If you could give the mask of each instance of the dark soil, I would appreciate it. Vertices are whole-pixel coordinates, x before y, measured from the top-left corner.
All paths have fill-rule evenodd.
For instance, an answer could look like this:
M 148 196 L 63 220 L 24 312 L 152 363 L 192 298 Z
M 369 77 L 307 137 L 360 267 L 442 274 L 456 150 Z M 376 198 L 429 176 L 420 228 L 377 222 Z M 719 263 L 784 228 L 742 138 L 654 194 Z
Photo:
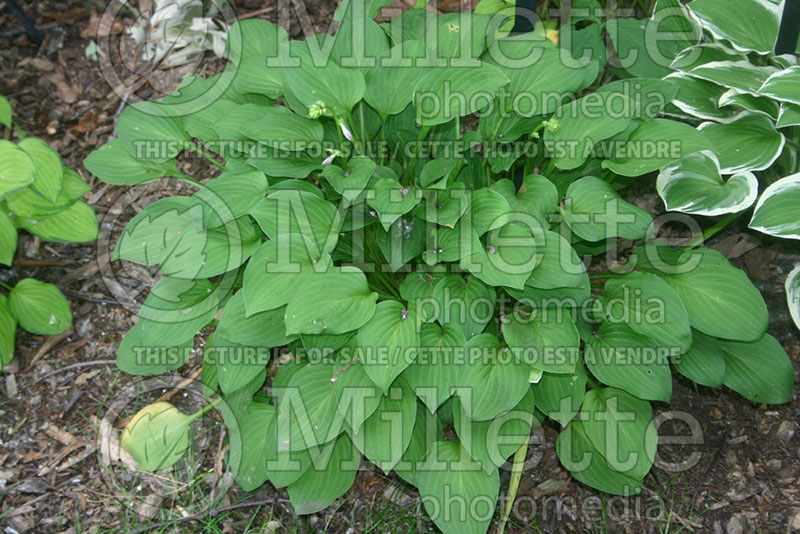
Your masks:
M 0 92 L 11 100 L 17 122 L 27 134 L 45 139 L 93 188 L 85 197 L 95 208 L 102 227 L 99 244 L 69 245 L 43 243 L 23 233 L 13 269 L 0 269 L 0 279 L 10 283 L 29 276 L 55 283 L 69 296 L 75 319 L 74 331 L 41 354 L 39 361 L 30 364 L 50 339 L 19 332 L 15 362 L 0 374 L 0 525 L 6 533 L 46 533 L 121 532 L 230 505 L 248 498 L 269 503 L 155 532 L 268 532 L 402 532 L 436 531 L 423 515 L 417 493 L 394 476 L 368 469 L 360 473 L 352 490 L 327 511 L 299 520 L 294 517 L 285 492 L 267 485 L 250 495 L 239 491 L 223 468 L 223 430 L 213 417 L 195 447 L 203 453 L 164 480 L 137 477 L 127 472 L 113 445 L 118 431 L 99 431 L 111 402 L 130 402 L 123 416 L 165 394 L 181 407 L 197 401 L 174 387 L 175 383 L 159 379 L 145 383 L 106 362 L 115 358 L 116 347 L 135 320 L 135 308 L 152 284 L 156 271 L 132 265 L 109 265 L 108 256 L 116 236 L 136 210 L 160 197 L 178 192 L 182 186 L 167 180 L 131 189 L 101 184 L 80 165 L 89 152 L 111 138 L 121 102 L 101 72 L 101 63 L 85 56 L 84 50 L 96 36 L 96 26 L 105 6 L 98 2 L 43 1 L 29 4 L 27 11 L 48 36 L 43 46 L 32 44 L 0 1 Z M 696 445 L 661 445 L 661 461 L 679 463 L 696 455 L 698 460 L 679 473 L 658 465 L 646 480 L 644 495 L 633 499 L 606 498 L 570 479 L 554 455 L 555 427 L 545 427 L 545 443 L 531 446 L 529 453 L 539 464 L 524 473 L 508 532 L 746 532 L 786 532 L 800 529 L 800 437 L 794 436 L 800 408 L 797 398 L 783 406 L 754 405 L 731 391 L 698 387 L 676 375 L 672 405 L 656 406 L 656 413 L 692 414 L 703 439 Z M 730 228 L 711 243 L 747 272 L 764 295 L 771 313 L 770 332 L 783 343 L 796 368 L 800 370 L 800 341 L 786 309 L 783 280 L 800 255 L 798 247 L 745 232 L 744 225 Z M 236 16 L 259 16 L 277 22 L 282 12 L 273 2 L 237 1 Z M 325 31 L 336 5 L 332 0 L 315 0 L 307 9 L 315 31 Z M 632 189 L 630 199 L 656 213 L 662 208 L 650 182 Z M 664 423 L 661 434 L 691 435 L 690 427 L 678 419 Z M 145 80 L 132 94 L 148 99 L 157 89 L 156 80 Z M 179 372 L 180 376 L 197 378 L 201 362 L 194 356 Z M 295 12 L 289 14 L 289 32 L 294 39 L 303 35 Z M 218 59 L 202 62 L 198 72 L 207 73 L 219 68 Z M 114 22 L 117 36 L 134 18 L 125 15 Z M 108 420 L 118 430 L 125 422 L 112 417 Z

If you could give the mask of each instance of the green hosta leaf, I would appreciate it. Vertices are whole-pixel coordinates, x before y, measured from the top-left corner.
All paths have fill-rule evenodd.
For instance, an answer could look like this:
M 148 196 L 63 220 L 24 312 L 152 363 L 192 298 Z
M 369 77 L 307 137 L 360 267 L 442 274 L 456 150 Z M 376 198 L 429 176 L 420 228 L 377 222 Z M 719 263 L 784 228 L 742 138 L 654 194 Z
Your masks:
M 462 406 L 469 418 L 475 421 L 488 421 L 511 409 L 519 403 L 529 388 L 530 367 L 518 360 L 511 351 L 501 345 L 497 338 L 490 334 L 481 334 L 469 340 L 466 346 L 467 363 L 461 373 L 461 387 L 457 393 Z
M 342 419 L 337 410 L 336 396 L 331 381 L 334 371 L 333 364 L 309 364 L 296 371 L 291 377 L 285 390 L 281 394 L 278 406 L 278 451 L 296 451 L 320 446 L 336 438 L 343 430 Z M 273 383 L 273 390 L 277 387 Z
M 692 76 L 713 83 L 726 88 L 757 95 L 759 89 L 768 77 L 777 72 L 776 68 L 769 66 L 756 66 L 747 61 L 731 61 L 715 62 L 695 67 L 688 73 Z
M 77 173 L 64 167 L 63 183 L 60 193 L 54 202 L 27 188 L 22 190 L 10 196 L 6 201 L 8 210 L 18 217 L 17 224 L 26 224 L 30 225 L 55 215 L 67 209 L 78 201 L 85 193 L 91 189 L 81 178 Z M 81 229 L 72 229 L 73 233 L 82 233 Z M 60 232 L 69 233 L 69 229 L 62 228 Z M 89 222 L 88 227 L 96 226 L 96 224 Z
M 386 232 L 376 230 L 376 241 L 389 266 L 394 272 L 398 271 L 423 252 L 426 243 L 426 225 L 421 219 L 402 217 L 396 220 Z
M 759 89 L 758 93 L 783 102 L 787 102 L 791 104 L 800 104 L 800 95 L 798 95 L 797 87 L 800 82 L 800 66 L 793 66 L 770 76 Z
M 416 470 L 415 479 L 423 503 L 428 514 L 444 534 L 485 534 L 491 521 L 499 492 L 500 482 L 497 469 L 488 474 L 475 462 L 459 442 L 449 442 L 437 441 L 430 446 L 424 463 Z M 463 503 L 472 503 L 472 513 L 464 509 Z
M 589 338 L 586 345 L 585 358 L 587 366 L 596 377 L 605 384 L 622 389 L 642 399 L 669 402 L 672 391 L 672 381 L 668 357 L 675 355 L 671 347 L 664 347 L 653 340 L 633 330 L 630 324 L 606 322 L 602 325 L 596 335 Z
M 320 251 L 329 252 L 335 247 L 341 223 L 341 217 L 333 203 L 303 191 L 291 190 L 274 191 L 248 211 L 267 236 L 273 239 L 284 233 L 298 233 L 307 238 L 312 244 L 316 245 L 316 250 L 312 249 L 313 255 L 318 255 Z
M 476 461 L 480 463 L 486 473 L 491 475 L 499 467 L 522 445 L 528 442 L 534 420 L 534 396 L 530 388 L 519 404 L 510 411 L 491 421 L 477 422 L 471 421 L 456 398 L 453 408 L 454 424 L 456 432 L 463 447 Z
M 417 403 L 417 412 L 415 422 L 410 441 L 402 457 L 402 461 L 395 466 L 395 472 L 404 480 L 413 485 L 417 485 L 416 480 L 417 467 L 420 467 L 427 451 L 435 442 L 443 440 L 442 425 L 436 414 L 429 412 L 421 403 Z
M 563 99 L 570 96 L 581 87 L 587 66 L 587 62 L 573 59 L 567 50 L 556 48 L 532 47 L 529 39 L 511 37 L 494 41 L 484 57 L 487 62 L 498 67 L 511 81 L 505 89 L 512 97 L 517 96 L 518 101 L 513 113 L 528 117 L 551 114 Z M 511 112 L 513 97 L 504 101 L 508 105 L 504 112 Z M 562 98 L 555 97 L 559 94 Z
M 320 101 L 324 102 L 327 108 L 340 116 L 346 116 L 365 94 L 365 83 L 363 74 L 355 69 L 345 69 L 319 51 L 311 49 L 306 42 L 291 42 L 291 57 L 282 56 L 285 85 L 306 109 Z
M 262 453 L 266 472 L 270 482 L 277 487 L 285 487 L 299 479 L 310 467 L 313 459 L 323 451 L 334 445 L 335 441 L 331 441 L 324 447 L 316 447 L 309 449 L 292 451 L 286 450 L 279 450 L 279 439 L 286 430 L 285 424 L 288 420 L 285 416 L 280 418 L 277 412 L 275 417 L 270 419 L 266 427 L 261 429 L 266 433 L 266 443 Z
M 694 330 L 692 334 L 693 340 L 692 346 L 687 353 L 675 358 L 674 364 L 677 371 L 688 378 L 699 384 L 711 387 L 718 388 L 723 385 L 725 374 L 725 361 L 718 340 Z
M 614 470 L 593 444 L 586 434 L 585 425 L 582 421 L 574 420 L 559 435 L 556 442 L 556 449 L 559 459 L 570 472 L 573 477 L 587 485 L 608 493 L 627 496 L 637 494 L 641 492 L 642 481 Z
M 99 228 L 96 215 L 91 206 L 84 202 L 78 201 L 56 214 L 40 221 L 28 220 L 18 220 L 20 227 L 36 235 L 45 241 L 77 243 L 92 241 L 97 238 Z
M 579 354 L 580 340 L 577 330 L 570 314 L 560 309 L 541 308 L 527 314 L 517 310 L 507 316 L 502 326 L 503 338 L 516 357 L 536 369 L 556 373 L 574 373 Z
M 28 154 L 33 162 L 35 173 L 34 182 L 29 187 L 44 197 L 54 202 L 58 196 L 63 182 L 63 168 L 59 154 L 41 139 L 29 137 L 20 141 L 18 145 Z
M 263 349 L 283 346 L 297 338 L 287 335 L 284 324 L 285 308 L 281 307 L 266 311 L 255 313 L 248 316 L 245 311 L 244 291 L 239 291 L 227 301 L 215 334 L 237 343 L 258 347 Z
M 0 94 L 0 123 L 8 128 L 11 128 L 13 123 L 12 120 L 13 115 L 11 106 L 8 100 Z
M 33 162 L 28 154 L 21 148 L 9 141 L 4 140 L 0 140 L 0 200 L 24 188 L 33 182 L 35 170 Z
M 232 84 L 238 89 L 244 92 L 250 92 L 263 94 L 276 99 L 283 88 L 283 77 L 280 68 L 266 66 L 269 60 L 273 61 L 278 55 L 278 48 L 281 43 L 286 43 L 288 39 L 285 29 L 266 20 L 259 19 L 237 21 L 230 29 L 228 35 L 228 47 L 231 61 L 239 66 Z
M 440 405 L 445 402 L 460 384 L 461 369 L 467 364 L 463 359 L 463 350 L 466 344 L 466 340 L 463 333 L 457 324 L 451 323 L 446 323 L 441 327 L 436 324 L 423 324 L 419 338 L 419 348 L 417 356 L 414 361 L 402 375 L 411 386 L 431 413 L 435 412 Z
M 423 192 L 425 199 L 425 204 L 420 206 L 414 211 L 418 216 L 427 221 L 450 228 L 453 228 L 457 222 L 468 208 L 470 203 L 470 193 L 466 190 L 463 184 L 456 182 L 444 190 L 430 189 Z
M 608 169 L 617 174 L 625 176 L 639 176 L 656 170 L 673 160 L 709 148 L 709 140 L 704 134 L 691 126 L 680 122 L 664 119 L 651 119 L 640 124 L 623 144 L 615 150 L 613 159 L 607 159 L 602 162 L 603 167 Z
M 772 53 L 777 37 L 778 31 L 779 9 L 778 5 L 768 1 L 756 0 L 731 0 L 730 2 L 720 3 L 713 0 L 694 0 L 688 6 L 706 30 L 719 39 L 724 39 L 730 42 L 736 50 L 743 52 L 753 51 L 762 54 Z
M 257 489 L 269 479 L 264 454 L 267 444 L 267 434 L 266 430 L 276 417 L 276 407 L 260 402 L 251 402 L 244 411 L 231 410 L 234 421 L 226 422 L 230 446 L 228 461 L 228 466 L 234 474 L 237 483 L 243 491 L 252 491 Z
M 179 409 L 167 402 L 162 401 L 148 405 L 135 414 L 123 431 L 120 437 L 120 444 L 131 455 L 138 465 L 138 469 L 145 471 L 157 471 L 168 467 L 176 463 L 183 455 L 189 446 L 188 431 L 194 417 L 183 414 Z
M 147 335 L 147 327 L 141 324 L 136 324 L 126 333 L 117 351 L 116 363 L 121 370 L 130 374 L 148 376 L 162 374 L 168 371 L 180 368 L 192 353 L 194 346 L 194 333 L 174 344 L 168 344 L 161 342 L 153 342 Z
M 369 68 L 377 64 L 391 48 L 386 34 L 377 23 L 369 18 L 363 18 L 359 10 L 346 18 L 336 34 L 331 51 L 332 58 L 345 68 L 357 68 L 366 74 Z
M 383 54 L 377 61 L 375 66 L 366 72 L 366 90 L 364 96 L 365 101 L 374 108 L 384 117 L 402 112 L 413 100 L 414 90 L 415 85 L 426 72 L 423 67 L 415 65 L 415 58 L 424 57 L 424 43 L 414 40 L 408 40 L 399 44 Z
M 758 201 L 752 218 L 749 224 L 749 228 L 774 236 L 791 239 L 800 239 L 800 218 L 797 214 L 797 207 L 800 200 L 800 173 L 780 179 L 770 185 L 764 192 Z
M 294 482 L 287 486 L 287 490 L 293 507 L 296 513 L 301 515 L 316 513 L 330 506 L 333 501 L 345 493 L 353 485 L 360 463 L 361 457 L 348 435 L 342 435 L 334 442 L 325 447 L 319 455 L 314 458 L 306 471 Z
M 704 150 L 675 161 L 663 167 L 657 178 L 657 191 L 664 202 L 667 210 L 699 215 L 712 216 L 738 212 L 749 208 L 755 201 L 758 195 L 758 181 L 751 172 L 739 172 L 724 182 L 720 174 L 719 161 L 713 152 Z
M 552 158 L 559 169 L 568 170 L 578 168 L 590 157 L 597 153 L 597 144 L 625 130 L 629 125 L 634 109 L 634 102 L 627 97 L 618 93 L 609 94 L 592 94 L 563 105 L 555 113 L 553 117 L 559 121 L 560 125 L 556 131 L 547 128 L 543 136 L 547 153 Z M 588 110 L 594 110 L 591 114 Z
M 128 153 L 119 139 L 114 139 L 90 153 L 84 161 L 84 165 L 87 170 L 104 182 L 114 185 L 133 185 L 150 182 L 174 171 L 174 161 L 154 162 L 136 158 Z
M 0 263 L 11 267 L 17 246 L 17 229 L 12 220 L 1 208 L 0 210 Z
M 8 305 L 6 297 L 0 294 L 0 369 L 12 361 L 14 353 L 15 341 L 17 322 Z
M 207 182 L 202 189 L 195 193 L 194 198 L 201 200 L 203 208 L 203 224 L 205 228 L 215 228 L 243 216 L 266 195 L 268 185 L 266 177 L 260 171 L 253 170 L 238 173 L 227 172 Z
M 217 381 L 223 393 L 230 394 L 238 391 L 249 384 L 269 364 L 271 353 L 270 347 L 244 345 L 227 339 L 216 332 L 206 342 L 204 357 L 204 365 L 208 364 L 215 367 L 217 374 Z
M 574 372 L 569 374 L 557 374 L 545 372 L 539 381 L 531 385 L 536 401 L 536 407 L 549 417 L 559 422 L 563 428 L 570 422 L 579 411 L 583 401 L 586 389 L 587 377 L 583 364 L 578 361 Z
M 518 202 L 512 203 L 513 207 L 533 217 L 545 226 L 547 224 L 549 215 L 555 213 L 558 201 L 558 191 L 554 184 L 546 177 L 539 175 L 530 175 L 523 178 L 520 187 L 515 196 Z M 499 181 L 494 184 L 499 184 L 506 181 Z
M 352 267 L 338 267 L 324 273 L 315 273 L 300 287 L 290 301 L 286 310 L 286 330 L 288 334 L 317 334 L 321 333 L 340 334 L 357 329 L 369 321 L 375 313 L 377 294 L 369 290 L 366 278 L 362 272 Z
M 55 335 L 72 328 L 72 316 L 67 300 L 55 285 L 41 282 L 31 278 L 26 278 L 17 283 L 11 291 L 8 299 L 9 308 L 16 318 L 20 327 L 32 333 L 42 335 Z
M 728 124 L 705 123 L 698 127 L 709 139 L 714 150 L 719 156 L 720 165 L 722 174 L 731 174 L 743 171 L 760 171 L 769 168 L 779 156 L 783 150 L 785 140 L 783 135 L 776 130 L 772 120 L 761 115 L 747 114 Z
M 575 250 L 565 238 L 556 232 L 545 231 L 538 241 L 536 251 L 541 257 L 541 261 L 534 269 L 525 283 L 527 287 L 543 289 L 554 289 L 568 287 L 584 287 L 587 277 L 586 267 L 580 260 Z
M 274 148 L 293 151 L 305 150 L 312 146 L 318 145 L 323 139 L 323 125 L 318 121 L 299 116 L 285 107 L 273 107 L 266 109 L 256 117 L 252 118 L 240 128 L 240 132 L 249 138 Z
M 622 320 L 634 331 L 654 341 L 657 347 L 669 349 L 671 354 L 686 352 L 693 342 L 688 313 L 677 293 L 660 277 L 650 273 L 632 272 L 623 276 L 611 278 L 606 282 L 604 299 L 609 320 Z
M 717 84 L 693 77 L 683 72 L 676 72 L 663 78 L 674 84 L 678 89 L 678 93 L 671 103 L 681 111 L 692 117 L 709 120 L 715 120 L 723 122 L 731 120 L 739 114 L 732 108 L 720 109 L 719 100 L 726 90 Z
M 788 307 L 795 324 L 800 330 L 800 265 L 794 268 L 787 276 L 785 287 Z
M 358 333 L 358 344 L 362 352 L 361 357 L 367 374 L 373 382 L 379 386 L 384 393 L 388 395 L 389 387 L 394 381 L 413 361 L 417 354 L 419 343 L 419 331 L 423 319 L 415 306 L 406 306 L 398 301 L 388 300 L 378 304 L 371 319 L 361 327 Z
M 377 410 L 383 399 L 383 392 L 371 380 L 366 373 L 364 364 L 359 359 L 359 353 L 355 336 L 353 336 L 339 353 L 334 365 L 335 371 L 331 379 L 337 399 L 337 409 L 352 431 L 360 429 L 364 423 Z
M 315 271 L 315 266 L 319 266 L 323 272 L 326 268 L 329 258 L 326 253 L 321 259 L 312 258 L 310 251 L 312 246 L 302 234 L 298 233 L 277 235 L 277 237 L 262 244 L 249 261 L 244 273 L 244 285 L 243 289 L 245 306 L 248 315 L 286 305 Z
M 493 94 L 501 87 L 509 83 L 509 79 L 499 68 L 486 63 L 475 66 L 462 66 L 450 69 L 440 68 L 431 69 L 419 80 L 414 89 L 414 105 L 417 122 L 424 126 L 433 126 L 445 123 L 457 117 L 471 114 L 490 103 L 486 97 L 481 95 Z M 459 98 L 447 98 L 453 95 L 459 95 Z
M 505 286 L 518 289 L 524 288 L 527 279 L 541 260 L 541 255 L 537 250 L 537 244 L 541 241 L 534 236 L 529 228 L 522 224 L 510 223 L 489 233 L 486 238 L 486 245 L 475 254 L 462 258 L 460 262 L 460 268 L 469 271 L 476 277 L 491 286 Z
M 471 198 L 470 212 L 472 224 L 479 236 L 483 236 L 487 232 L 501 227 L 509 223 L 513 219 L 512 208 L 507 199 L 499 192 L 493 189 L 487 188 L 483 188 L 477 190 L 472 193 Z
M 459 221 L 453 228 L 441 227 L 433 228 L 428 238 L 423 258 L 427 264 L 433 266 L 440 262 L 455 262 L 465 257 L 481 252 L 482 246 L 478 235 L 473 226 L 464 221 Z
M 387 473 L 393 469 L 400 461 L 411 440 L 413 429 L 416 421 L 417 411 L 416 395 L 414 391 L 404 379 L 400 378 L 393 384 L 382 398 L 376 411 L 364 422 L 363 426 L 352 433 L 352 439 L 356 446 L 364 455 L 367 459 Z
M 610 468 L 637 480 L 643 479 L 653 465 L 658 441 L 658 436 L 652 421 L 652 410 L 649 402 L 638 399 L 621 390 L 613 387 L 587 391 L 581 411 L 583 418 L 581 419 L 586 435 L 596 449 L 607 461 Z
M 577 236 L 588 241 L 598 241 L 613 237 L 619 237 L 627 239 L 639 239 L 645 237 L 652 224 L 652 218 L 647 212 L 623 200 L 608 182 L 593 176 L 587 176 L 572 183 L 567 190 L 563 206 L 560 211 L 569 226 Z
M 183 129 L 179 119 L 175 117 L 173 109 L 157 102 L 140 102 L 126 107 L 119 116 L 117 123 L 117 138 L 129 155 L 138 160 L 145 160 L 155 162 L 163 162 L 175 158 L 187 145 L 191 145 L 191 140 Z
M 422 197 L 422 192 L 418 189 L 411 187 L 407 188 L 402 186 L 398 180 L 394 178 L 383 178 L 376 183 L 374 187 L 374 194 L 373 198 L 367 197 L 367 204 L 377 212 L 384 230 L 388 230 L 392 224 L 401 216 L 411 211 L 420 201 Z
M 159 346 L 171 346 L 181 343 L 190 338 L 213 319 L 219 306 L 221 296 L 218 288 L 208 280 L 191 280 L 165 276 L 152 288 L 139 313 L 139 324 L 142 329 L 141 342 L 146 345 Z
M 447 275 L 443 269 L 436 270 L 415 272 L 408 274 L 400 285 L 399 290 L 401 297 L 408 302 L 415 302 L 418 306 L 422 304 L 422 301 L 429 299 L 433 296 L 434 290 L 439 281 Z
M 354 202 L 368 184 L 376 168 L 376 164 L 370 159 L 363 157 L 355 157 L 347 162 L 346 170 L 334 165 L 326 166 L 321 175 L 327 179 L 336 192 L 337 192 L 350 202 Z
M 449 323 L 456 325 L 461 329 L 467 341 L 481 333 L 494 316 L 495 300 L 496 296 L 493 288 L 486 285 L 474 276 L 469 275 L 465 278 L 456 274 L 447 274 L 435 286 L 431 296 L 437 304 L 438 313 L 436 317 L 441 325 L 445 325 Z
M 719 341 L 725 362 L 725 373 L 724 384 L 753 402 L 768 404 L 781 404 L 789 402 L 792 398 L 794 370 L 791 361 L 780 343 L 768 333 L 753 343 L 745 343 L 729 341 Z
M 660 275 L 675 290 L 688 312 L 691 326 L 702 333 L 719 338 L 750 342 L 760 339 L 766 330 L 768 323 L 768 313 L 763 298 L 744 272 L 731 265 L 723 254 L 711 249 L 698 249 L 684 253 L 679 267 L 670 268 L 670 273 L 660 273 L 658 268 L 641 266 Z

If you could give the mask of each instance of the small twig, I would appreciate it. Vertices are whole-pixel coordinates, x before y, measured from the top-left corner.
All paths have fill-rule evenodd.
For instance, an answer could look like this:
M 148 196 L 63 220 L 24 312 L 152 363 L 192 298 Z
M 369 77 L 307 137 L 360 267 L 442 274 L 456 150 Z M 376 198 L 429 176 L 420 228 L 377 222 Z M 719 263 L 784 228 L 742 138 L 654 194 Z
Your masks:
M 206 511 L 206 512 L 170 521 L 162 522 L 140 527 L 132 531 L 132 534 L 138 534 L 152 530 L 159 529 L 170 526 L 175 526 L 194 521 L 205 519 L 211 517 L 215 517 L 219 514 L 239 509 L 258 507 L 268 505 L 273 505 L 279 502 L 289 502 L 284 499 L 267 499 L 265 500 L 247 502 L 223 507 Z
M 196 380 L 198 376 L 202 373 L 202 366 L 194 371 L 190 376 L 184 379 L 173 387 L 170 391 L 158 398 L 156 402 L 161 402 L 169 400 L 173 396 L 178 392 L 184 389 Z
M 713 469 L 716 465 L 722 456 L 722 451 L 726 449 L 728 445 L 728 440 L 726 439 L 720 447 L 715 452 L 711 462 L 700 478 L 697 486 L 694 491 L 690 502 L 691 504 L 688 516 L 692 518 L 694 511 L 696 502 L 699 492 Z
M 266 8 L 261 9 L 245 14 L 238 18 L 238 20 L 244 20 L 252 18 L 275 11 L 276 6 L 271 6 Z
M 93 303 L 109 305 L 122 306 L 122 304 L 115 300 L 98 297 L 94 297 L 89 295 L 86 295 L 72 291 L 62 289 L 61 292 L 70 297 L 89 302 Z
M 74 334 L 74 330 L 70 329 L 57 335 L 48 338 L 24 370 L 26 372 L 32 369 L 34 365 L 52 349 L 63 341 L 70 335 Z
M 44 374 L 34 382 L 37 383 L 47 378 L 56 374 L 73 369 L 92 366 L 102 365 L 106 365 L 115 364 L 117 360 L 112 360 L 97 360 L 72 364 L 45 374 Z
M 69 260 L 46 260 L 24 259 L 20 259 L 14 262 L 14 267 L 53 267 L 66 265 L 72 262 Z

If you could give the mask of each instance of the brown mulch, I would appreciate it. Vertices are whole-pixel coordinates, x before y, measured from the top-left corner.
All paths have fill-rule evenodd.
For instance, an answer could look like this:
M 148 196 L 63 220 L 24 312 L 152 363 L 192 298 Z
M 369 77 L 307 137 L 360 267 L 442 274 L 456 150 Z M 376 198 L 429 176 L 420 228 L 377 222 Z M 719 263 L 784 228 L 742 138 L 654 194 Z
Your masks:
M 48 36 L 42 46 L 31 44 L 0 0 L 0 92 L 12 102 L 16 120 L 27 134 L 43 138 L 93 186 L 85 198 L 94 206 L 101 224 L 100 243 L 68 246 L 42 242 L 23 234 L 14 268 L 0 270 L 0 280 L 11 283 L 28 276 L 55 283 L 69 296 L 75 317 L 74 332 L 58 341 L 19 332 L 16 361 L 0 374 L 0 529 L 12 534 L 112 532 L 131 514 L 144 526 L 148 517 L 193 515 L 211 506 L 230 505 L 245 497 L 274 501 L 256 512 L 261 532 L 292 531 L 363 532 L 376 525 L 381 532 L 434 529 L 420 514 L 418 496 L 398 479 L 370 469 L 360 473 L 351 492 L 328 510 L 297 522 L 286 502 L 286 492 L 267 485 L 249 497 L 230 484 L 220 464 L 224 452 L 222 428 L 213 425 L 202 441 L 205 453 L 194 467 L 209 474 L 193 497 L 172 498 L 196 472 L 173 472 L 173 487 L 150 478 L 136 479 L 124 471 L 124 458 L 112 457 L 113 466 L 103 466 L 103 452 L 97 450 L 98 432 L 110 402 L 141 381 L 101 362 L 115 359 L 116 347 L 135 319 L 135 307 L 152 283 L 156 271 L 130 265 L 110 265 L 107 258 L 115 237 L 138 206 L 127 204 L 126 190 L 96 181 L 80 164 L 89 152 L 112 137 L 121 99 L 101 72 L 100 63 L 85 56 L 84 49 L 95 37 L 104 3 L 56 1 L 29 3 L 28 11 Z M 642 498 L 607 500 L 608 526 L 603 528 L 598 494 L 569 479 L 554 455 L 556 428 L 545 426 L 546 442 L 530 448 L 539 461 L 535 468 L 525 472 L 508 532 L 657 532 L 662 530 L 707 533 L 785 532 L 800 529 L 800 437 L 794 435 L 800 408 L 797 396 L 786 406 L 757 406 L 729 391 L 698 387 L 676 376 L 672 405 L 656 408 L 656 412 L 691 413 L 699 422 L 703 442 L 697 445 L 663 445 L 659 450 L 663 462 L 680 462 L 698 453 L 697 464 L 680 474 L 656 467 L 647 480 Z M 772 317 L 770 330 L 782 343 L 800 371 L 800 335 L 788 316 L 783 290 L 783 278 L 800 256 L 797 248 L 732 226 L 713 243 L 749 274 L 764 295 Z M 251 14 L 277 22 L 281 14 L 275 2 L 237 1 L 236 16 Z M 336 3 L 329 0 L 315 0 L 307 10 L 316 31 L 326 31 Z M 181 185 L 166 180 L 136 188 L 136 201 L 146 206 L 150 197 L 181 191 Z M 133 401 L 145 404 L 166 393 L 179 405 L 195 402 L 164 382 Z M 630 191 L 636 202 L 657 213 L 661 208 L 650 183 Z M 225 517 L 218 527 L 224 532 L 242 532 L 251 513 Z M 147 99 L 164 87 L 149 78 L 136 87 L 135 95 Z M 661 428 L 677 435 L 690 435 L 686 424 L 671 420 Z M 295 12 L 288 13 L 290 35 L 298 39 L 302 32 Z M 111 31 L 118 36 L 134 19 L 122 16 Z M 212 59 L 199 65 L 200 73 L 214 72 L 220 63 Z M 180 372 L 189 377 L 201 364 L 193 357 Z M 182 524 L 179 532 L 205 532 L 201 523 Z M 47 377 L 52 371 L 78 364 L 84 364 Z M 120 305 L 122 293 L 130 298 Z

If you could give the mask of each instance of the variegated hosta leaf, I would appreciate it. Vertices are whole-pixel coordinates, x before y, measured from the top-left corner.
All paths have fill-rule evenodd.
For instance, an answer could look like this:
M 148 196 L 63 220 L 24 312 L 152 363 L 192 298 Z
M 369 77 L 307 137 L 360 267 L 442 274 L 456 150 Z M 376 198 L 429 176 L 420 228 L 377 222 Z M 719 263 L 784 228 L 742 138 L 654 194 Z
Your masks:
M 683 71 L 689 71 L 698 66 L 712 62 L 727 61 L 740 61 L 746 59 L 742 55 L 725 47 L 718 43 L 703 43 L 685 49 L 678 54 L 670 65 L 672 69 Z
M 690 75 L 703 80 L 709 81 L 727 88 L 758 95 L 761 87 L 769 77 L 779 71 L 775 68 L 770 66 L 758 66 L 751 64 L 748 60 L 742 61 L 723 61 L 710 63 L 696 67 L 689 72 Z
M 721 174 L 726 175 L 744 171 L 759 171 L 769 168 L 779 156 L 783 150 L 785 139 L 783 135 L 776 130 L 772 121 L 763 115 L 751 114 L 746 114 L 732 122 L 725 124 L 707 122 L 700 125 L 699 130 L 706 134 L 719 158 Z
M 741 113 L 732 108 L 720 109 L 718 102 L 726 90 L 712 82 L 693 77 L 687 73 L 676 72 L 664 77 L 678 87 L 678 93 L 671 103 L 681 111 L 692 117 L 719 122 L 731 122 Z
M 793 320 L 798 329 L 800 329 L 800 264 L 798 264 L 789 274 L 785 283 L 788 307 Z
M 771 98 L 755 96 L 747 93 L 741 93 L 734 89 L 730 89 L 722 94 L 718 103 L 720 107 L 737 106 L 753 113 L 765 116 L 773 121 L 777 120 L 780 109 L 780 104 Z
M 767 234 L 783 238 L 800 240 L 800 201 L 800 173 L 783 178 L 772 184 L 765 190 L 757 204 L 749 227 Z
M 795 66 L 776 73 L 768 78 L 759 89 L 760 94 L 785 102 L 796 104 L 800 104 L 800 66 Z
M 776 124 L 776 128 L 782 128 L 800 125 L 800 105 L 785 103 L 781 104 L 779 115 Z
M 664 202 L 667 210 L 699 215 L 712 216 L 738 212 L 748 208 L 755 202 L 758 192 L 758 181 L 751 172 L 742 172 L 734 175 L 727 182 L 723 181 L 720 173 L 718 160 L 712 151 L 702 151 L 677 160 L 662 168 L 657 179 L 657 191 Z
M 723 39 L 730 42 L 735 49 L 742 52 L 749 52 L 753 51 L 762 54 L 772 53 L 777 37 L 781 10 L 780 6 L 768 0 L 694 0 L 688 6 L 706 30 L 718 39 Z

